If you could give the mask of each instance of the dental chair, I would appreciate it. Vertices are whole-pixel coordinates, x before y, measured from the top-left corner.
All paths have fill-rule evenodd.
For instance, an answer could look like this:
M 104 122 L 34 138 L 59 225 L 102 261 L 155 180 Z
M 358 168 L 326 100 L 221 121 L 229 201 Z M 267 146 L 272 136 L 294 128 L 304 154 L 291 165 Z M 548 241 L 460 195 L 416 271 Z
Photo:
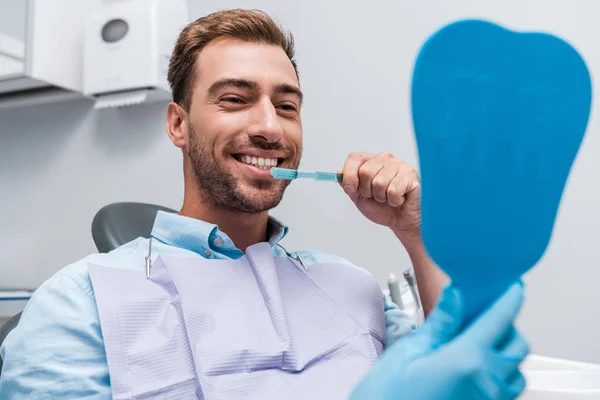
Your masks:
M 100 253 L 106 253 L 139 237 L 149 237 L 154 223 L 155 217 L 158 211 L 162 211 L 176 213 L 176 211 L 166 207 L 146 203 L 128 202 L 119 202 L 105 206 L 99 210 L 93 218 L 91 230 L 93 239 L 97 248 Z M 22 312 L 19 312 L 3 324 L 0 328 L 0 346 L 11 331 L 18 325 Z M 0 357 L 0 374 L 2 367 L 2 360 Z
M 104 207 L 99 210 L 92 221 L 92 236 L 99 253 L 106 253 L 122 245 L 140 237 L 149 237 L 151 233 L 155 218 L 158 211 L 162 211 L 176 213 L 176 211 L 166 207 L 151 204 L 130 202 L 120 202 L 111 204 Z

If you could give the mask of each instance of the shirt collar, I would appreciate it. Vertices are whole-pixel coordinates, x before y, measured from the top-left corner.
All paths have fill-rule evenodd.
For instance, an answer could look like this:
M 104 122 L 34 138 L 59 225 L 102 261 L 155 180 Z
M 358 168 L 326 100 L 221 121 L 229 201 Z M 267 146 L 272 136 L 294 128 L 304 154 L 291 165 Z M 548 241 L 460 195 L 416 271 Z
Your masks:
M 223 232 L 219 230 L 218 226 L 201 220 L 184 216 L 174 213 L 162 211 L 158 211 L 156 216 L 151 235 L 155 238 L 170 245 L 193 251 L 197 253 L 204 253 L 208 250 L 226 253 L 242 253 L 235 246 L 230 238 Z M 269 215 L 267 228 L 268 242 L 272 247 L 276 245 L 288 234 L 288 227 L 275 218 Z

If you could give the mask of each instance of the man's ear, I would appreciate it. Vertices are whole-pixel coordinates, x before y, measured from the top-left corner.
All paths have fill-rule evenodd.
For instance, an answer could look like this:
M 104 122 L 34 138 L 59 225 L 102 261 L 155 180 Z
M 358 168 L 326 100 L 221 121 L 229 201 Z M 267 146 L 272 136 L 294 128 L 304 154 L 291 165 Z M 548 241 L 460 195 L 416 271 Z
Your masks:
M 174 145 L 179 148 L 183 148 L 187 145 L 188 131 L 188 115 L 184 108 L 174 102 L 170 102 L 168 105 L 166 119 L 166 126 L 167 132 Z

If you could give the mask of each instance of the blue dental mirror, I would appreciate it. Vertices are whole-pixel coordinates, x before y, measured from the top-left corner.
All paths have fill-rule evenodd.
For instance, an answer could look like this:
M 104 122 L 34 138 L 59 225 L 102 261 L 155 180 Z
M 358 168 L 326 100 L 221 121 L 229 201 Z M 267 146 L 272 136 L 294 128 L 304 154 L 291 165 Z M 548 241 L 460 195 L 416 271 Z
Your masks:
M 412 85 L 412 114 L 422 181 L 422 233 L 425 246 L 433 261 L 446 272 L 465 297 L 467 322 L 486 307 L 541 259 L 549 243 L 564 188 L 587 127 L 592 98 L 591 78 L 584 61 L 575 49 L 563 40 L 546 33 L 515 32 L 486 21 L 464 20 L 445 26 L 430 37 L 421 48 L 414 67 Z

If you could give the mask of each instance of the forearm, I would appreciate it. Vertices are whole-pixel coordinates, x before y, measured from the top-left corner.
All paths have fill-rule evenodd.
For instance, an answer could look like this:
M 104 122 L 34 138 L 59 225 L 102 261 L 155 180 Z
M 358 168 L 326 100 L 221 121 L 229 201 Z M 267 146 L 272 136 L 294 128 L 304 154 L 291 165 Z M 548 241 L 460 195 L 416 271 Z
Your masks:
M 435 305 L 442 288 L 449 280 L 448 276 L 433 262 L 427 253 L 420 235 L 408 235 L 405 233 L 395 233 L 407 251 L 412 263 L 418 287 L 424 313 L 427 316 L 430 311 Z

